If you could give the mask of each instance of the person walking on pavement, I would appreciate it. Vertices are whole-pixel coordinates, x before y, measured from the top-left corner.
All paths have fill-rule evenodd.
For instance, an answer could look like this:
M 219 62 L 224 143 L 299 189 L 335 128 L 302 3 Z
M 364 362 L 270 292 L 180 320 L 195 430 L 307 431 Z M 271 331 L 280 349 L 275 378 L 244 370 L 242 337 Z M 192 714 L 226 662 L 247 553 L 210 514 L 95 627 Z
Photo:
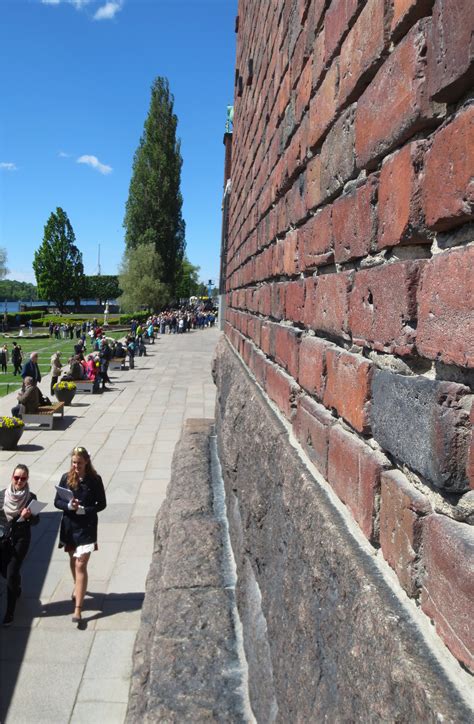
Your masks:
M 22 360 L 22 351 L 20 346 L 15 342 L 13 342 L 13 346 L 11 354 L 11 360 L 14 368 L 13 375 L 21 374 Z
M 102 479 L 93 467 L 90 456 L 86 448 L 80 446 L 73 448 L 70 471 L 63 474 L 57 489 L 54 506 L 63 512 L 60 529 L 59 547 L 64 548 L 69 555 L 71 572 L 75 584 L 71 598 L 76 602 L 72 622 L 81 625 L 83 601 L 87 590 L 88 577 L 87 566 L 91 553 L 97 549 L 98 513 L 106 508 L 106 497 Z
M 38 363 L 38 352 L 32 352 L 30 355 L 30 359 L 25 364 L 21 372 L 21 377 L 25 380 L 26 377 L 32 377 L 38 384 L 41 380 L 41 374 Z
M 20 569 L 29 549 L 31 538 L 31 526 L 38 524 L 39 516 L 33 515 L 29 507 L 32 500 L 36 500 L 36 495 L 30 491 L 28 483 L 29 471 L 27 465 L 19 464 L 14 467 L 11 481 L 8 487 L 0 491 L 0 571 L 7 583 L 7 606 L 3 621 L 3 626 L 10 626 L 13 622 L 17 600 L 21 594 L 21 580 Z

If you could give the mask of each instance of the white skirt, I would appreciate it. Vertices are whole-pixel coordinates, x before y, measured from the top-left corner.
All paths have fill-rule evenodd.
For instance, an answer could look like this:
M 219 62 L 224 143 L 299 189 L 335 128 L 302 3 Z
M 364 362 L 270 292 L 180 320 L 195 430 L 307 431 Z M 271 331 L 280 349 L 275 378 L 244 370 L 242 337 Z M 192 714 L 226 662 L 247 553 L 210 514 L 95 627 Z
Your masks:
M 91 543 L 93 544 L 86 544 L 77 546 L 74 552 L 73 557 L 78 558 L 85 554 L 89 554 L 93 552 L 97 549 L 97 547 L 95 543 Z

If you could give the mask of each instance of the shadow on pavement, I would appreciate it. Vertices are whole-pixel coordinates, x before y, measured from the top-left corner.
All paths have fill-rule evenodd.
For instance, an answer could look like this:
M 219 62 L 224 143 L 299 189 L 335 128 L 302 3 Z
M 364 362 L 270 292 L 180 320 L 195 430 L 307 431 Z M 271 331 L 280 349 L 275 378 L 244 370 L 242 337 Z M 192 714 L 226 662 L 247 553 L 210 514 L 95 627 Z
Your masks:
M 60 512 L 41 513 L 39 524 L 32 529 L 32 541 L 21 571 L 22 579 L 22 595 L 17 603 L 13 627 L 6 629 L 0 629 L 0 721 L 4 722 L 13 696 L 18 675 L 23 662 L 25 651 L 27 646 L 33 619 L 38 616 L 41 609 L 40 596 L 46 582 L 48 570 L 56 540 L 61 514 Z M 6 603 L 6 584 L 4 579 L 0 579 L 0 615 L 3 619 Z

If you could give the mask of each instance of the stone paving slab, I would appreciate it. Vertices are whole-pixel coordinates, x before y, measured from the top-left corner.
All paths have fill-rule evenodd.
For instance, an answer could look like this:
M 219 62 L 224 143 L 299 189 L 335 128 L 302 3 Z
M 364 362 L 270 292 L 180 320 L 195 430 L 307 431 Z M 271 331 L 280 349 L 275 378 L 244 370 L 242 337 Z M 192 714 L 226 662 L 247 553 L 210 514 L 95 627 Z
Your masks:
M 21 462 L 29 465 L 31 489 L 48 505 L 33 533 L 32 545 L 23 567 L 23 595 L 18 603 L 14 627 L 0 630 L 0 721 L 11 724 L 82 722 L 108 724 L 122 724 L 126 714 L 132 651 L 139 624 L 145 586 L 153 548 L 153 528 L 157 512 L 163 502 L 170 477 L 172 454 L 185 420 L 192 417 L 214 417 L 215 392 L 211 376 L 211 358 L 220 333 L 215 330 L 159 337 L 146 358 L 137 358 L 135 371 L 112 372 L 111 391 L 98 396 L 78 396 L 52 431 L 25 430 L 17 451 L 0 451 L 1 486 L 7 485 L 14 465 Z M 102 476 L 110 503 L 99 516 L 99 551 L 92 556 L 89 566 L 89 585 L 83 613 L 88 627 L 81 631 L 72 624 L 71 580 L 67 556 L 56 547 L 60 513 L 53 508 L 54 486 L 68 468 L 71 450 L 75 445 L 84 445 L 91 453 L 95 467 Z M 14 393 L 0 400 L 0 414 L 9 414 L 17 398 Z M 0 579 L 0 617 L 5 607 L 5 584 Z M 48 376 L 41 385 L 44 392 L 49 389 Z M 66 687 L 57 686 L 65 677 Z

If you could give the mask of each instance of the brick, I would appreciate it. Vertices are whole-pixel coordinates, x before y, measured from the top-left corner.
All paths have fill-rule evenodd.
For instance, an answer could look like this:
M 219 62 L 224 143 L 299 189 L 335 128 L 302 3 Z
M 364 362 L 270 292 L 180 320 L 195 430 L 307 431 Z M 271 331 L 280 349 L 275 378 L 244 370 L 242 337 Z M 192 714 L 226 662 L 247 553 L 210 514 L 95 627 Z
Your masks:
M 421 190 L 420 181 L 422 174 L 423 152 L 426 145 L 422 142 L 414 142 L 408 144 L 385 161 L 381 169 L 378 199 L 378 232 L 377 249 L 391 247 L 400 244 L 418 244 L 432 241 L 425 230 L 421 206 Z
M 272 316 L 274 319 L 279 320 L 283 319 L 285 315 L 285 307 L 286 283 L 274 283 L 270 285 L 271 287 L 271 311 L 269 316 Z
M 378 183 L 376 178 L 372 176 L 367 182 L 355 190 L 337 199 L 332 206 L 332 229 L 334 241 L 334 252 L 336 262 L 342 262 L 365 256 L 375 245 L 377 233 L 377 193 Z
M 286 285 L 285 302 L 285 318 L 296 323 L 302 323 L 304 320 L 305 287 L 304 280 L 300 280 L 291 282 Z
M 372 382 L 371 422 L 373 435 L 380 446 L 403 464 L 407 465 L 436 487 L 451 492 L 464 492 L 468 487 L 466 469 L 468 452 L 470 425 L 466 405 L 470 388 L 451 382 L 441 382 L 420 377 L 407 377 L 382 370 L 375 370 Z
M 442 515 L 432 515 L 425 520 L 423 528 L 423 560 L 425 572 L 421 597 L 421 605 L 423 610 L 434 622 L 437 632 L 454 655 L 472 671 L 474 671 L 474 530 L 472 526 L 454 521 Z
M 392 39 L 398 39 L 403 36 L 416 21 L 430 14 L 434 0 L 393 0 L 392 17 L 390 26 L 391 36 Z
M 336 59 L 327 73 L 320 87 L 313 98 L 310 103 L 309 114 L 308 145 L 312 147 L 319 145 L 322 139 L 332 124 L 336 117 L 336 112 L 338 95 L 339 73 L 338 63 Z
M 339 425 L 335 425 L 330 429 L 329 440 L 328 469 L 328 481 L 338 496 L 348 507 L 365 536 L 374 543 L 377 537 L 378 525 L 377 517 L 380 492 L 380 481 L 382 471 L 387 464 L 385 457 L 372 449 L 359 439 L 350 433 L 344 430 Z
M 328 134 L 323 144 L 321 151 L 320 188 L 321 200 L 332 197 L 341 190 L 345 183 L 355 175 L 355 154 L 354 150 L 355 128 L 354 124 L 355 106 L 351 106 L 340 116 Z
M 311 461 L 326 480 L 327 477 L 327 471 L 329 440 L 329 431 L 335 421 L 331 415 L 323 406 L 318 404 L 306 396 L 302 396 L 298 400 L 296 415 L 293 420 L 293 432 Z
M 296 398 L 298 389 L 292 377 L 282 371 L 275 365 L 271 363 L 267 363 L 265 374 L 265 390 L 270 398 L 277 406 L 287 419 L 291 421 L 296 408 Z
M 378 0 L 367 0 L 363 9 L 342 45 L 340 56 L 340 76 L 338 100 L 340 105 L 356 100 L 381 63 L 388 41 L 388 34 L 386 30 L 385 11 L 385 3 Z
M 275 325 L 272 331 L 274 338 L 273 348 L 275 353 L 275 361 L 281 366 L 293 377 L 297 379 L 298 375 L 299 353 L 300 336 L 301 332 L 293 328 L 279 325 Z
M 319 400 L 323 399 L 326 382 L 326 352 L 334 347 L 330 342 L 316 337 L 306 336 L 302 338 L 299 348 L 299 366 L 298 383 L 310 394 L 316 396 Z
M 301 269 L 306 270 L 334 262 L 332 223 L 332 207 L 328 205 L 309 219 L 300 229 Z
M 349 326 L 355 343 L 381 351 L 403 355 L 412 353 L 414 346 L 417 308 L 416 303 L 416 293 L 423 262 L 415 261 L 394 263 L 357 272 L 350 297 Z
M 424 269 L 418 294 L 418 313 L 417 348 L 420 354 L 431 359 L 472 368 L 474 364 L 474 283 L 473 279 L 474 261 L 474 246 L 450 250 L 436 256 L 427 263 Z
M 355 149 L 358 168 L 373 168 L 383 155 L 402 143 L 415 133 L 432 125 L 437 113 L 442 111 L 431 104 L 428 97 L 426 74 L 426 60 L 427 36 L 430 26 L 430 21 L 425 19 L 418 22 L 387 59 L 377 73 L 375 77 L 358 101 L 355 119 Z
M 448 229 L 474 219 L 474 181 L 473 177 L 474 159 L 474 106 L 470 106 L 446 126 L 434 135 L 431 149 L 427 152 L 425 162 L 425 172 L 422 190 L 423 206 L 428 227 L 440 231 Z
M 254 348 L 250 359 L 249 366 L 252 372 L 260 385 L 264 388 L 265 386 L 266 359 L 264 355 L 258 350 Z
M 261 348 L 264 353 L 269 356 L 272 354 L 271 344 L 272 338 L 272 330 L 273 324 L 269 322 L 262 323 L 261 332 Z
M 328 333 L 336 337 L 347 338 L 349 293 L 353 277 L 353 272 L 327 274 L 316 278 L 309 278 L 305 280 L 306 287 L 304 323 L 308 327 L 316 331 Z
M 308 163 L 305 173 L 304 181 L 305 189 L 305 194 L 304 196 L 306 211 L 320 205 L 322 199 L 321 188 L 321 156 L 316 154 Z
M 473 43 L 474 27 L 474 5 L 471 0 L 456 0 L 455 8 L 451 0 L 436 0 L 433 11 L 433 21 L 431 39 L 428 50 L 428 58 L 430 83 L 429 87 L 431 96 L 436 100 L 444 102 L 453 102 L 472 89 L 474 82 L 474 47 Z
M 286 237 L 284 241 L 283 252 L 283 271 L 286 276 L 293 276 L 299 273 L 299 252 L 298 233 L 296 230 L 292 230 Z
M 361 5 L 363 4 L 361 0 L 333 0 L 330 5 L 326 13 L 324 23 L 324 40 L 325 62 L 327 63 L 332 57 L 337 49 L 340 45 Z
M 359 355 L 354 354 L 334 348 L 326 351 L 327 377 L 323 400 L 324 404 L 327 408 L 332 408 L 350 424 L 357 432 L 366 433 L 370 432 L 370 422 L 369 415 L 370 411 L 371 381 L 373 370 L 373 366 L 371 362 Z
M 380 544 L 384 558 L 395 572 L 402 587 L 411 598 L 418 595 L 420 586 L 419 575 L 422 529 L 423 518 L 433 511 L 428 498 L 411 485 L 406 477 L 399 470 L 391 470 L 382 472 L 381 481 L 380 524 Z

